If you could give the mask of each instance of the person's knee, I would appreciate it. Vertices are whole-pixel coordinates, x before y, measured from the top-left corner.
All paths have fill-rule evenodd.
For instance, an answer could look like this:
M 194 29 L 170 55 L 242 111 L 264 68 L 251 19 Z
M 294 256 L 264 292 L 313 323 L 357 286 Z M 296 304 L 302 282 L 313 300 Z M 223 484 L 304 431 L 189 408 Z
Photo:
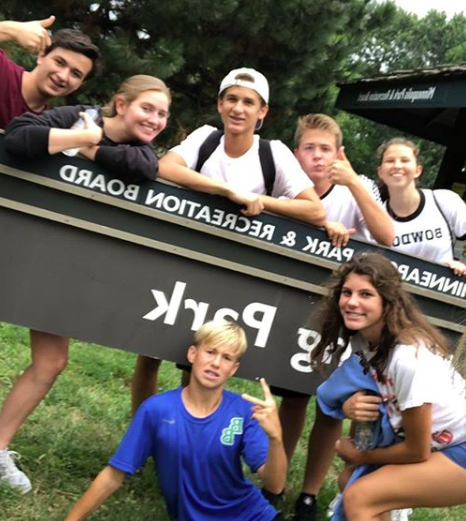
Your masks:
M 54 357 L 48 357 L 44 358 L 38 357 L 34 359 L 30 369 L 31 369 L 34 380 L 38 383 L 43 384 L 52 384 L 55 380 L 66 368 L 68 360 L 68 350 L 61 350 L 56 353 Z
M 346 490 L 343 493 L 343 502 L 345 514 L 348 521 L 354 521 L 358 519 L 358 515 L 361 515 L 363 508 L 365 495 L 361 487 L 357 486 L 357 482 L 355 484 L 348 486 Z

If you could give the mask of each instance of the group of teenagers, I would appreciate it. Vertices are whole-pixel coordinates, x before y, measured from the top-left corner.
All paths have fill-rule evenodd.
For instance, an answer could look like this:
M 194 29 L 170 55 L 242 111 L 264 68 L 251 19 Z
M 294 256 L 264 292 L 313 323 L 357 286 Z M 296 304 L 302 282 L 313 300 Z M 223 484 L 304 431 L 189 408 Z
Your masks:
M 0 43 L 11 41 L 38 55 L 36 67 L 27 72 L 0 49 L 0 127 L 5 129 L 5 149 L 24 157 L 39 158 L 74 149 L 124 181 L 135 183 L 161 178 L 195 190 L 224 196 L 240 205 L 242 214 L 252 217 L 266 210 L 324 228 L 334 247 L 344 247 L 352 236 L 450 266 L 456 275 L 466 275 L 466 266 L 453 258 L 454 238 L 466 238 L 466 204 L 452 191 L 419 189 L 418 182 L 422 174 L 417 145 L 401 137 L 380 146 L 378 174 L 381 188 L 369 178 L 356 174 L 345 154 L 338 122 L 325 114 L 309 114 L 298 119 L 293 153 L 279 140 L 261 140 L 257 134 L 269 110 L 269 83 L 262 73 L 250 68 L 233 69 L 221 80 L 216 104 L 222 124 L 220 131 L 206 124 L 196 130 L 159 160 L 152 143 L 168 124 L 171 95 L 163 80 L 145 74 L 126 78 L 106 107 L 66 106 L 49 109 L 50 101 L 76 91 L 95 68 L 100 56 L 98 48 L 80 31 L 68 28 L 51 33 L 54 18 L 29 22 L 0 21 Z M 356 521 L 396 519 L 409 508 L 466 504 L 466 418 L 465 381 L 452 364 L 446 339 L 425 318 L 403 286 L 398 272 L 382 254 L 364 253 L 339 266 L 327 284 L 327 294 L 317 306 L 322 339 L 312 353 L 313 369 L 325 373 L 330 354 L 335 362 L 346 358 L 318 389 L 315 423 L 311 429 L 303 488 L 296 501 L 293 521 L 317 521 L 317 494 L 336 453 L 346 462 L 338 483 L 342 492 L 332 518 Z M 133 418 L 121 443 L 107 465 L 66 517 L 66 521 L 84 520 L 120 487 L 126 475 L 134 475 L 152 456 L 169 516 L 180 521 L 268 521 L 285 519 L 273 506 L 285 488 L 287 470 L 304 426 L 309 396 L 272 387 L 261 378 L 262 398 L 235 394 L 224 389 L 227 379 L 234 375 L 246 350 L 246 335 L 239 325 L 226 321 L 207 322 L 197 331 L 186 355 L 191 368 L 185 386 L 157 395 L 159 360 L 139 355 L 132 381 Z M 15 382 L 0 411 L 0 481 L 25 493 L 31 489 L 30 479 L 15 465 L 15 453 L 8 448 L 16 432 L 45 396 L 67 364 L 69 338 L 31 330 L 31 364 Z M 373 447 L 357 450 L 350 437 L 360 421 L 372 422 Z M 243 475 L 242 460 L 262 480 L 262 491 Z M 353 419 L 350 436 L 342 436 L 342 419 Z M 272 394 L 282 397 L 279 410 Z

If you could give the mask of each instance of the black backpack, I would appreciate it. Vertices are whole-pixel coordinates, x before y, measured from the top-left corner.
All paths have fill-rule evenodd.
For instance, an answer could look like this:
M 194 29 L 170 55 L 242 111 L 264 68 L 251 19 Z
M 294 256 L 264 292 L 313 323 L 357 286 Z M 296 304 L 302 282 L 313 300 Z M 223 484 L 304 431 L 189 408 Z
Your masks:
M 259 143 L 259 156 L 266 189 L 266 194 L 270 196 L 272 194 L 276 173 L 275 165 L 271 148 L 270 141 L 265 139 L 260 138 Z M 221 136 L 223 135 L 223 131 L 219 130 L 215 130 L 210 133 L 202 144 L 199 150 L 198 160 L 195 169 L 199 173 L 202 167 L 218 146 L 220 143 Z

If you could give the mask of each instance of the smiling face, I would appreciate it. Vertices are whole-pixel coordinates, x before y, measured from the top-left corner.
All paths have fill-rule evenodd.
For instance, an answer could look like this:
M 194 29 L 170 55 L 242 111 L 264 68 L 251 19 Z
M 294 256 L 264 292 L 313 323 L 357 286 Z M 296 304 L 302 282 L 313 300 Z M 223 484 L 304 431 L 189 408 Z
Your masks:
M 61 47 L 57 47 L 46 55 L 40 54 L 37 60 L 37 66 L 34 70 L 37 89 L 44 98 L 51 98 L 61 96 L 65 96 L 77 90 L 83 83 L 87 75 L 91 72 L 93 65 L 92 60 L 84 55 Z
M 369 277 L 365 275 L 359 275 L 355 273 L 350 273 L 346 278 L 341 291 L 339 301 L 339 307 L 345 326 L 350 330 L 360 332 L 365 339 L 372 344 L 376 344 L 379 342 L 382 330 L 385 323 L 382 297 L 375 287 L 371 283 Z
M 195 381 L 199 385 L 204 388 L 213 389 L 221 388 L 228 378 L 236 373 L 239 366 L 239 362 L 237 352 L 237 348 L 227 345 L 215 346 L 204 343 L 202 343 L 197 347 L 193 345 L 189 348 L 187 358 L 192 365 L 191 378 L 191 382 Z
M 379 177 L 387 186 L 389 190 L 397 190 L 409 188 L 415 188 L 415 180 L 422 174 L 422 166 L 418 164 L 413 149 L 407 145 L 401 144 L 393 144 L 387 148 L 382 157 L 381 165 L 377 168 Z
M 141 93 L 130 103 L 126 102 L 123 96 L 117 95 L 115 101 L 116 110 L 118 115 L 122 120 L 126 135 L 124 136 L 123 140 L 128 141 L 136 140 L 145 143 L 149 143 L 153 141 L 159 133 L 163 131 L 167 125 L 169 114 L 169 100 L 166 94 L 162 92 L 153 90 L 149 90 Z
M 257 121 L 264 119 L 268 111 L 268 105 L 263 105 L 262 101 L 258 93 L 254 90 L 246 87 L 235 86 L 227 88 L 218 100 L 217 104 L 219 113 L 223 121 L 225 133 L 238 134 L 247 134 L 253 135 Z
M 335 135 L 328 131 L 317 129 L 309 129 L 304 132 L 300 141 L 299 145 L 294 152 L 302 168 L 313 182 L 317 184 L 324 182 L 331 184 L 328 178 L 328 169 L 337 157 L 337 148 Z

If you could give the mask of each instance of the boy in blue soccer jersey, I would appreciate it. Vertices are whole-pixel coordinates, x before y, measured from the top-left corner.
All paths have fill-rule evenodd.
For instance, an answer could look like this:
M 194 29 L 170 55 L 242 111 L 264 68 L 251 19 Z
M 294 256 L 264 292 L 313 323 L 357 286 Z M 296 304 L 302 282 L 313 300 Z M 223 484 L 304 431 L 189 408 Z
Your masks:
M 244 477 L 242 469 L 242 458 L 259 476 L 265 488 L 275 493 L 281 492 L 285 485 L 287 461 L 283 446 L 281 429 L 275 402 L 265 381 L 261 378 L 264 400 L 247 395 L 240 396 L 223 389 L 227 379 L 237 371 L 240 359 L 246 349 L 246 339 L 243 329 L 231 322 L 207 322 L 196 332 L 193 345 L 189 347 L 187 357 L 192 366 L 189 385 L 151 397 L 142 404 L 132 421 L 117 451 L 67 517 L 65 521 L 81 521 L 97 509 L 122 483 L 126 474 L 132 475 L 144 464 L 148 457 L 153 457 L 161 489 L 170 517 L 179 521 L 278 521 L 283 519 L 261 494 L 260 490 Z

